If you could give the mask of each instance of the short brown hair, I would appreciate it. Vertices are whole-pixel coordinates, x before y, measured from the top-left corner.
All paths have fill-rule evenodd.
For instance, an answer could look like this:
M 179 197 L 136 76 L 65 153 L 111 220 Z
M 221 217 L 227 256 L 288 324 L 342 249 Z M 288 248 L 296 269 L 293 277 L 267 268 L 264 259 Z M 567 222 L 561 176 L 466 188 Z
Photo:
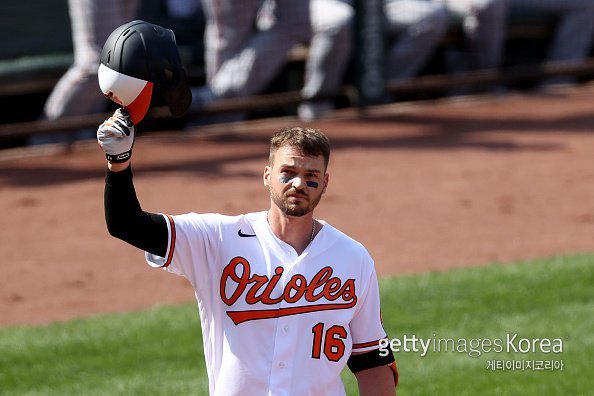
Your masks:
M 269 160 L 271 165 L 274 160 L 274 155 L 279 148 L 287 146 L 298 148 L 305 156 L 316 156 L 323 155 L 325 166 L 327 168 L 330 156 L 330 143 L 328 137 L 318 129 L 297 127 L 288 127 L 280 130 L 273 135 L 270 140 L 270 149 Z

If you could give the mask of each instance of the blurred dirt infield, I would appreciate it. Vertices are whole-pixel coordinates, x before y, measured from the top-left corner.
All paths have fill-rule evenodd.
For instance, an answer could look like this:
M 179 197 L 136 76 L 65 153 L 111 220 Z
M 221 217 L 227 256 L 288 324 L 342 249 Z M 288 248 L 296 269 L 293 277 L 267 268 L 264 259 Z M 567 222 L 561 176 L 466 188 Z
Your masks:
M 353 110 L 340 111 L 335 118 L 313 124 L 327 133 L 333 142 L 329 189 L 316 214 L 366 245 L 373 255 L 380 275 L 393 275 L 525 259 L 594 250 L 594 86 L 554 93 L 419 104 L 400 104 L 370 109 L 364 116 Z M 0 298 L 0 326 L 29 323 L 42 323 L 98 313 L 129 311 L 164 303 L 191 301 L 194 294 L 185 279 L 147 267 L 141 252 L 109 236 L 104 225 L 102 200 L 105 165 L 102 153 L 93 141 L 77 145 L 71 153 L 21 158 L 0 158 L 0 207 L 2 211 Z M 203 128 L 196 133 L 150 134 L 136 140 L 134 158 L 135 184 L 144 210 L 177 214 L 192 211 L 234 214 L 265 209 L 269 202 L 261 178 L 271 132 L 283 126 L 299 124 L 294 118 Z

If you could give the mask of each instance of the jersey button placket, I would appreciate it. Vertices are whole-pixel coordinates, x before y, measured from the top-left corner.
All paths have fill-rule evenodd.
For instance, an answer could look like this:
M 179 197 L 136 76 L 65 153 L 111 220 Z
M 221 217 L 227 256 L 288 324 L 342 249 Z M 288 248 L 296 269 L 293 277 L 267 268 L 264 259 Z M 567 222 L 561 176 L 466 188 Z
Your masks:
M 290 391 L 292 379 L 291 371 L 288 366 L 291 356 L 291 347 L 292 341 L 288 338 L 284 329 L 286 326 L 283 322 L 284 317 L 277 319 L 277 327 L 275 337 L 273 360 L 271 376 L 270 389 L 273 395 L 280 394 Z
M 292 383 L 293 377 L 290 364 L 291 360 L 297 354 L 297 342 L 293 338 L 291 332 L 291 322 L 296 317 L 292 316 L 285 316 L 277 319 L 277 327 L 275 337 L 274 362 L 272 369 L 271 382 L 271 390 L 282 390 L 286 391 L 292 389 Z M 291 266 L 287 266 L 281 280 L 282 290 L 286 288 L 287 279 L 290 279 L 291 270 Z M 290 304 L 285 301 L 280 301 L 279 308 L 288 308 L 296 304 Z M 277 394 L 273 391 L 273 394 Z

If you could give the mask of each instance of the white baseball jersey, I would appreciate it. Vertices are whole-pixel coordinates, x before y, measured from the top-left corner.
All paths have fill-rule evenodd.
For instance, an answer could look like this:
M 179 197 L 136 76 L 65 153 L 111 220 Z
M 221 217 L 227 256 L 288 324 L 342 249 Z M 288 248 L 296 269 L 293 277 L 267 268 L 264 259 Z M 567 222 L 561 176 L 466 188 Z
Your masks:
M 169 245 L 164 258 L 145 253 L 148 263 L 187 278 L 194 287 L 199 308 L 210 391 L 211 395 L 345 395 L 340 374 L 352 352 L 364 352 L 378 348 L 379 340 L 386 337 L 380 318 L 379 290 L 373 261 L 363 246 L 325 222 L 319 233 L 301 255 L 274 235 L 266 220 L 266 211 L 232 217 L 216 214 L 189 214 L 166 217 L 169 229 Z

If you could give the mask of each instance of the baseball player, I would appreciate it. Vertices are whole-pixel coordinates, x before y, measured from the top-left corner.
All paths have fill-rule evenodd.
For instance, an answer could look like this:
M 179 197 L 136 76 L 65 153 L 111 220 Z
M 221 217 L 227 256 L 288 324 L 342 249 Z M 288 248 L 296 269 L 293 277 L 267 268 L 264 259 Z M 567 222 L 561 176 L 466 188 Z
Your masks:
M 129 92 L 143 91 L 144 69 L 137 76 L 125 74 L 138 72 L 126 54 L 133 53 L 140 65 L 154 65 L 152 54 L 143 48 L 156 45 L 161 55 L 174 41 L 155 41 L 150 29 L 134 25 L 114 32 L 116 39 L 109 39 L 103 52 L 99 78 L 105 73 L 109 78 L 101 85 L 104 93 L 125 106 L 97 128 L 97 138 L 108 159 L 105 189 L 105 215 L 109 233 L 143 250 L 149 265 L 183 276 L 192 284 L 199 307 L 210 395 L 345 395 L 340 373 L 346 364 L 354 372 L 362 395 L 394 395 L 398 376 L 393 355 L 382 357 L 379 351 L 379 341 L 388 337 L 381 323 L 378 284 L 372 258 L 363 246 L 326 222 L 314 217 L 314 210 L 328 187 L 329 140 L 318 130 L 295 127 L 281 130 L 272 137 L 268 164 L 263 170 L 262 181 L 270 196 L 269 210 L 235 216 L 190 213 L 181 215 L 157 214 L 143 211 L 136 196 L 132 180 L 131 155 L 139 109 L 137 105 L 121 98 L 135 96 Z M 177 96 L 185 98 L 187 88 L 175 83 L 167 92 L 176 110 Z M 166 85 L 158 81 L 144 84 Z
M 207 85 L 193 90 L 194 100 L 193 106 L 199 107 L 206 102 L 218 98 L 240 97 L 261 93 L 278 73 L 286 62 L 289 50 L 295 45 L 309 39 L 311 32 L 309 14 L 309 0 L 275 0 L 273 13 L 276 22 L 271 29 L 260 30 L 256 27 L 260 8 L 272 5 L 266 0 L 202 0 L 202 5 L 206 18 L 206 28 L 204 37 Z

